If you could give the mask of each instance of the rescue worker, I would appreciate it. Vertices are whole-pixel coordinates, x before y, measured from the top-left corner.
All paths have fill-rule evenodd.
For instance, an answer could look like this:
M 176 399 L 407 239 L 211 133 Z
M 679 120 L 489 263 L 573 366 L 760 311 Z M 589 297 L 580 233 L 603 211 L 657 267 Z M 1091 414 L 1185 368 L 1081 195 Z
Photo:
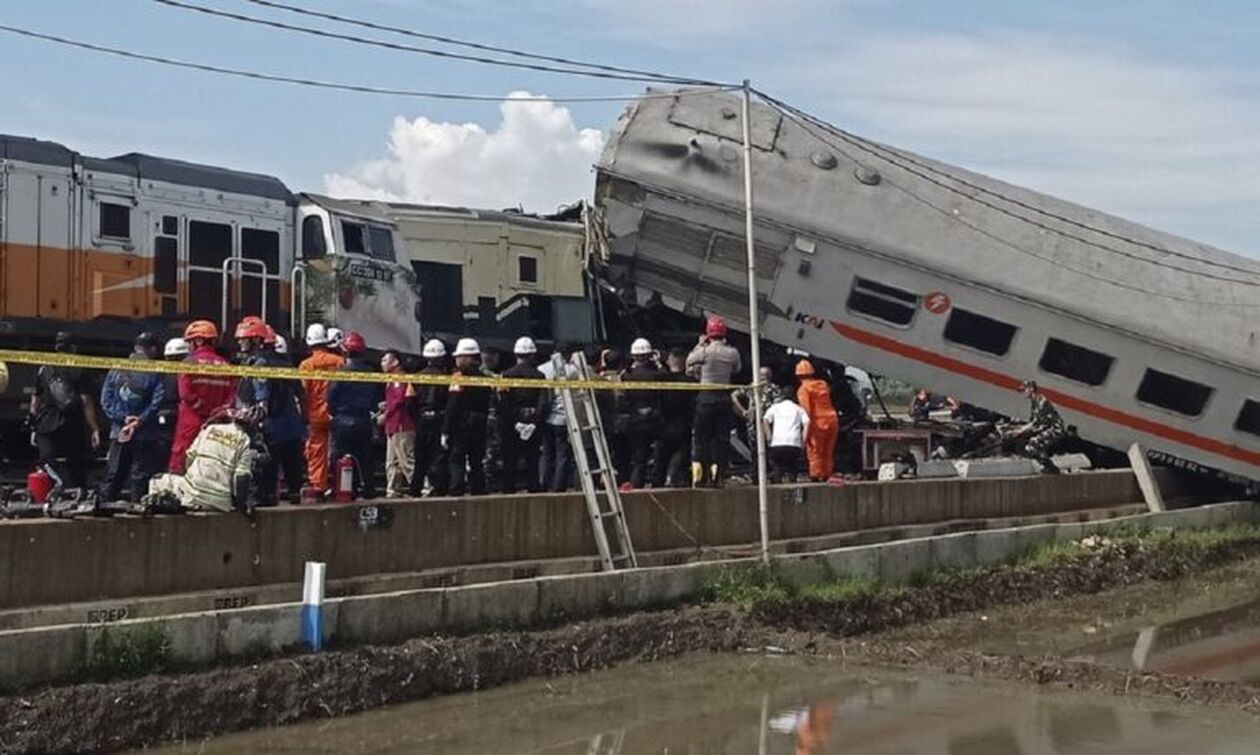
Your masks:
M 344 354 L 343 345 L 344 347 L 345 334 L 340 328 L 332 327 L 327 328 L 328 344 L 329 348 L 338 353 Z
M 516 388 L 505 388 L 500 394 L 498 411 L 499 415 L 500 450 L 502 462 L 501 491 L 506 494 L 513 494 L 521 487 L 532 493 L 541 491 L 539 472 L 542 437 L 540 430 L 550 401 L 549 391 L 542 388 Z M 517 339 L 513 349 L 517 363 L 502 374 L 504 378 L 525 380 L 542 380 L 544 376 L 537 366 L 537 346 L 531 337 L 524 336 Z
M 671 390 L 663 392 L 662 399 L 663 424 L 653 464 L 653 487 L 687 487 L 691 484 L 688 463 L 691 457 L 693 421 L 696 413 L 695 406 L 696 392 L 692 390 Z M 680 349 L 673 349 L 666 359 L 668 371 L 661 379 L 670 382 L 696 383 L 696 379 L 686 372 L 687 351 Z
M 305 467 L 302 448 L 305 440 L 305 427 L 300 406 L 300 383 L 287 379 L 249 377 L 239 381 L 236 405 L 260 427 L 268 450 L 253 480 L 253 497 L 256 506 L 274 506 L 277 502 L 277 486 L 279 473 L 283 472 L 290 504 L 299 504 L 301 490 L 305 483 Z M 288 367 L 287 359 L 274 351 L 278 341 L 274 330 L 263 321 L 246 319 L 238 325 L 235 334 L 243 364 L 252 367 Z
M 178 374 L 163 374 L 163 401 L 158 413 L 158 452 L 159 466 L 168 465 L 179 409 Z M 168 339 L 163 348 L 163 360 L 167 362 L 183 362 L 190 352 L 187 342 L 181 337 Z
M 1020 384 L 1020 392 L 1030 400 L 1030 417 L 1028 422 L 1016 430 L 1013 436 L 1025 441 L 1024 452 L 1027 456 L 1041 463 L 1046 472 L 1058 472 L 1057 468 L 1050 462 L 1050 455 L 1067 436 L 1067 428 L 1058 411 L 1032 380 L 1027 380 Z
M 327 403 L 331 418 L 332 459 L 338 461 L 344 456 L 349 456 L 357 462 L 356 486 L 360 497 L 370 499 L 376 497 L 375 478 L 375 450 L 373 444 L 373 414 L 385 397 L 381 383 L 341 381 L 334 380 L 328 388 Z M 339 372 L 378 372 L 377 368 L 366 356 L 366 341 L 356 330 L 346 334 L 342 344 L 347 360 Z
M 386 497 L 399 498 L 409 493 L 415 476 L 415 423 L 413 409 L 415 390 L 411 383 L 395 381 L 386 384 L 384 391 L 384 402 L 381 415 L 381 423 L 386 440 Z M 381 358 L 381 370 L 387 374 L 399 374 L 404 371 L 400 353 L 392 349 L 385 352 Z
M 798 403 L 810 418 L 806 437 L 806 448 L 810 479 L 816 482 L 826 482 L 835 471 L 835 449 L 838 435 L 839 419 L 830 397 L 830 389 L 825 381 L 817 377 L 812 363 L 807 359 L 802 359 L 796 366 L 795 372 L 800 381 L 797 393 Z
M 308 437 L 304 449 L 309 483 L 322 495 L 329 490 L 328 472 L 330 455 L 329 442 L 331 419 L 327 403 L 329 381 L 325 379 L 304 379 L 302 384 L 306 399 L 306 417 L 308 428 Z M 334 350 L 328 329 L 320 323 L 314 323 L 307 327 L 305 340 L 312 353 L 298 365 L 301 371 L 322 372 L 335 372 L 344 366 L 345 358 Z
M 630 466 L 628 482 L 632 488 L 643 488 L 648 481 L 649 466 L 663 427 L 663 398 L 661 390 L 625 390 L 622 395 L 629 419 L 628 435 Z M 666 378 L 657 361 L 658 357 L 650 342 L 644 338 L 638 338 L 632 344 L 630 350 L 632 362 L 623 379 L 625 383 L 648 382 L 664 382 Z
M 235 380 L 229 376 L 181 374 L 177 382 L 180 403 L 174 439 L 168 464 L 169 472 L 182 475 L 185 467 L 185 453 L 207 420 L 218 411 L 231 405 L 235 396 Z M 218 330 L 214 323 L 207 320 L 198 320 L 189 324 L 185 330 L 184 337 L 191 351 L 185 361 L 190 364 L 228 365 L 228 361 L 214 349 L 219 336 Z
M 487 418 L 484 467 L 487 481 L 487 490 L 499 490 L 502 482 L 502 461 L 499 407 L 499 389 L 492 391 Z M 496 347 L 488 346 L 481 348 L 480 369 L 481 376 L 494 378 L 499 377 L 502 371 L 502 354 Z
M 440 445 L 448 451 L 449 491 L 451 495 L 460 496 L 468 492 L 475 496 L 486 493 L 485 455 L 488 426 L 488 415 L 492 398 L 492 387 L 455 383 L 449 387 Z M 456 376 L 471 377 L 483 377 L 480 361 L 481 350 L 477 340 L 470 338 L 461 338 L 457 343 L 454 353 Z
M 602 389 L 595 392 L 596 401 L 617 478 L 623 488 L 629 489 L 630 455 L 630 411 L 625 402 L 624 392 L 618 389 Z M 623 353 L 616 349 L 604 349 L 601 353 L 596 380 L 618 384 L 622 382 L 625 366 Z M 593 448 L 588 448 L 588 458 L 594 458 Z
M 946 400 L 932 393 L 925 388 L 918 388 L 908 408 L 908 414 L 914 422 L 927 422 L 931 420 L 931 413 L 948 407 Z
M 417 496 L 423 494 L 425 478 L 427 477 L 429 496 L 443 496 L 447 494 L 449 473 L 447 455 L 441 441 L 449 386 L 442 384 L 419 384 L 417 388 L 414 406 L 416 417 L 415 475 L 412 479 L 412 494 Z M 437 339 L 432 339 L 423 346 L 422 355 L 426 363 L 420 374 L 438 376 L 449 375 L 449 370 L 446 364 L 447 350 L 445 344 Z
M 66 488 L 80 488 L 85 485 L 88 456 L 86 441 L 90 439 L 93 450 L 101 445 L 101 432 L 96 408 L 92 398 L 88 377 L 79 368 L 43 365 L 37 370 L 35 390 L 30 401 L 28 419 L 34 433 L 39 465 L 47 470 Z M 70 333 L 63 331 L 56 334 L 54 351 L 68 355 L 78 350 Z
M 100 493 L 102 500 L 109 502 L 119 500 L 124 483 L 129 481 L 129 501 L 138 502 L 147 492 L 149 479 L 161 471 L 164 458 L 160 455 L 158 415 L 164 402 L 165 385 L 162 374 L 151 372 L 140 372 L 114 369 L 107 374 L 101 393 L 101 407 L 110 424 L 106 475 Z M 130 360 L 151 361 L 157 357 L 159 342 L 154 334 L 145 331 L 136 338 Z
M 722 484 L 727 468 L 730 449 L 729 437 L 733 418 L 729 394 L 723 389 L 701 391 L 697 398 L 694 425 L 693 479 L 696 485 L 717 487 Z M 743 368 L 739 352 L 727 344 L 728 329 L 725 321 L 720 316 L 709 316 L 705 331 L 687 358 L 687 369 L 698 377 L 702 385 L 731 384 L 734 375 Z
M 543 490 L 558 492 L 570 489 L 574 479 L 574 459 L 569 440 L 566 415 L 563 399 L 559 389 L 551 389 L 544 425 L 539 429 L 543 432 L 540 468 L 540 483 Z M 558 346 L 557 351 L 562 359 L 564 373 L 558 375 L 556 367 L 550 359 L 538 368 L 546 380 L 569 379 L 577 377 L 577 368 L 571 361 L 578 348 L 572 343 L 563 343 Z

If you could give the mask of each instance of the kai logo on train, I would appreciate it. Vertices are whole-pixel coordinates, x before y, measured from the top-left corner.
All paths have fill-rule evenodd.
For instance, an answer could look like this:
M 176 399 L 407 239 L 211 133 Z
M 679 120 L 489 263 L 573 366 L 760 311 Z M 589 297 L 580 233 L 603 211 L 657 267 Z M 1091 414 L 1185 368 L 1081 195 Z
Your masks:
M 924 308 L 928 311 L 934 314 L 942 314 L 948 311 L 951 307 L 952 302 L 947 294 L 939 291 L 935 291 L 924 296 Z
M 822 329 L 826 321 L 822 318 L 815 315 L 804 313 L 797 313 L 794 319 L 795 322 L 802 324 L 807 325 L 816 329 Z

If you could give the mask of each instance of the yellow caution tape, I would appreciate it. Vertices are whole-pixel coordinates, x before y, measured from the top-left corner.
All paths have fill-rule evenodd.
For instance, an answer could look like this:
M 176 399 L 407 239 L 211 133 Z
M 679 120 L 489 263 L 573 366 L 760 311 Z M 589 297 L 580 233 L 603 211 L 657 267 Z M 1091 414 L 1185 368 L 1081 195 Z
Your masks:
M 402 383 L 417 385 L 461 385 L 500 388 L 557 388 L 608 390 L 653 390 L 688 391 L 733 390 L 748 387 L 736 384 L 703 384 L 687 382 L 649 382 L 590 379 L 556 380 L 431 374 L 301 370 L 296 368 L 212 364 L 90 356 L 58 352 L 41 352 L 0 349 L 0 367 L 5 362 L 99 370 L 120 370 L 166 374 L 223 376 L 239 378 L 314 380 L 335 380 L 339 382 Z

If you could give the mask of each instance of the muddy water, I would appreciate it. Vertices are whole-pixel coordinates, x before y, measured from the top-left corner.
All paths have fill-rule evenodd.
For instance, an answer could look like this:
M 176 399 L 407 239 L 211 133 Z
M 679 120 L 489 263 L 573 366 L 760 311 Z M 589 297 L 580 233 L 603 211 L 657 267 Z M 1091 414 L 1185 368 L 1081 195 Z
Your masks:
M 840 661 L 778 656 L 706 656 L 546 681 L 530 682 L 478 693 L 446 697 L 345 718 L 235 735 L 157 751 L 171 753 L 373 753 L 614 755 L 682 753 L 816 755 L 862 752 L 891 755 L 1066 755 L 1093 753 L 1255 753 L 1260 739 L 1260 718 L 1210 708 L 1141 704 L 1119 698 L 1043 693 L 1029 686 L 990 685 L 957 678 L 890 673 L 845 667 Z

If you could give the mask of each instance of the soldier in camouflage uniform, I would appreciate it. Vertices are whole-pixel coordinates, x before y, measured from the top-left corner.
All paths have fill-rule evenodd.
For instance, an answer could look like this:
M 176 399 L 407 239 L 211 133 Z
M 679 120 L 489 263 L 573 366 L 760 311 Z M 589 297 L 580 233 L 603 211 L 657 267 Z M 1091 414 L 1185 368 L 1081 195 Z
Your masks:
M 757 418 L 755 410 L 753 387 L 743 387 L 732 392 L 732 400 L 735 412 L 744 419 L 747 436 L 747 444 L 752 454 L 751 459 L 755 464 L 756 458 L 756 443 L 757 439 L 756 430 Z M 779 388 L 773 381 L 773 370 L 767 366 L 761 366 L 757 388 L 761 394 L 763 414 L 773 404 L 775 399 L 781 392 Z
M 1030 421 L 1019 430 L 1018 437 L 1027 441 L 1024 450 L 1026 455 L 1041 462 L 1049 469 L 1054 468 L 1049 462 L 1050 453 L 1065 439 L 1067 432 L 1066 426 L 1056 408 L 1039 390 L 1035 382 L 1026 380 L 1021 386 L 1021 392 L 1030 399 Z

